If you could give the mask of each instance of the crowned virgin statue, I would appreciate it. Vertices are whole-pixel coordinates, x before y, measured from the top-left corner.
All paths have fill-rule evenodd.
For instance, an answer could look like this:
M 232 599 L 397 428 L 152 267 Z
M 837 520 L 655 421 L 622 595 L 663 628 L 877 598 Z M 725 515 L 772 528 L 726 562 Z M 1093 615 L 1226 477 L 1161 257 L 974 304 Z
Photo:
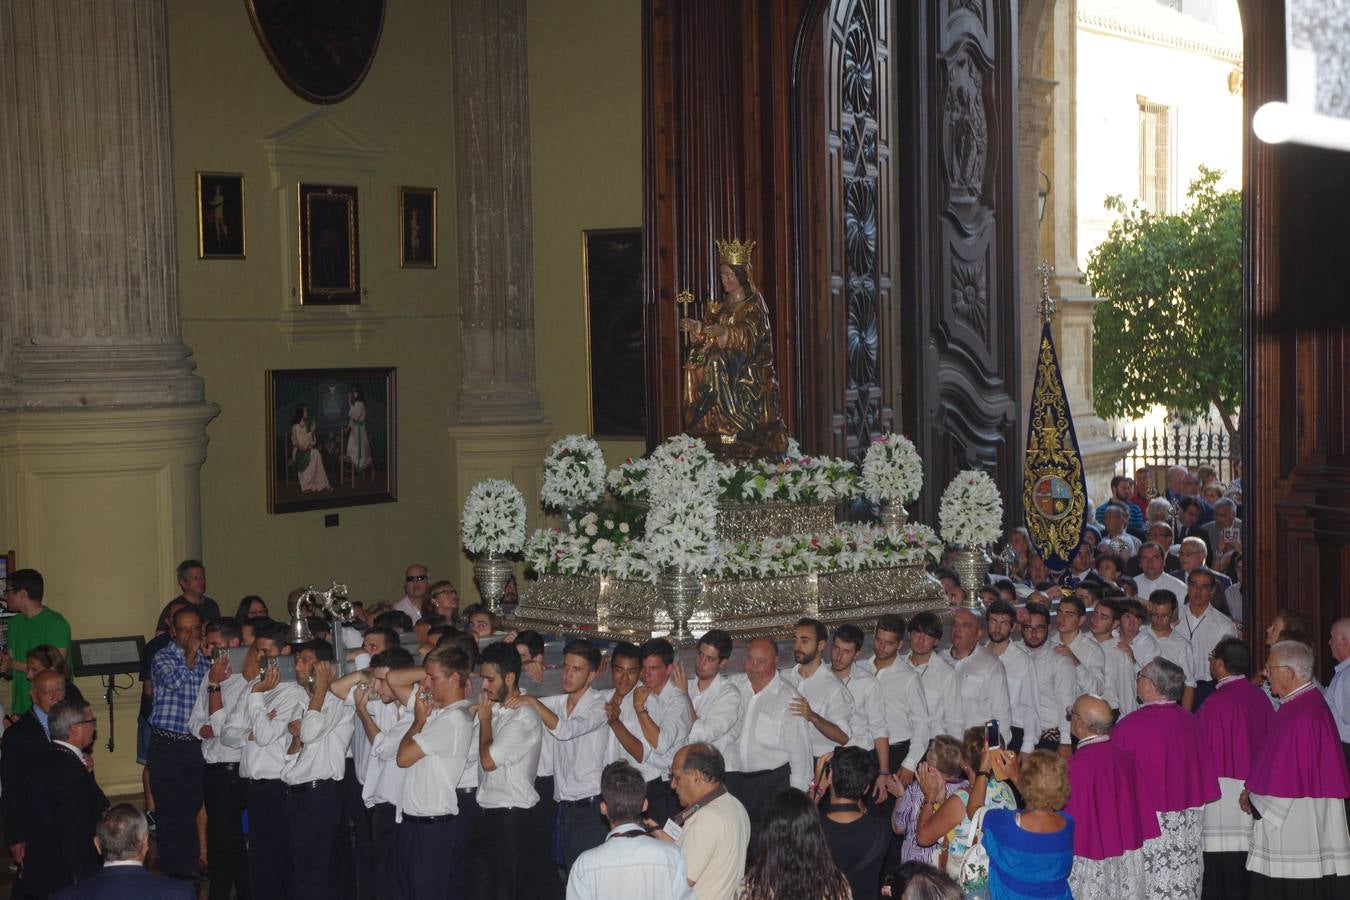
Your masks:
M 690 335 L 692 344 L 684 369 L 684 403 L 687 433 L 702 438 L 715 455 L 726 458 L 782 457 L 787 450 L 787 434 L 781 415 L 769 315 L 764 299 L 751 280 L 750 256 L 755 242 L 717 241 L 722 300 L 709 302 L 705 319 L 682 318 L 679 329 Z

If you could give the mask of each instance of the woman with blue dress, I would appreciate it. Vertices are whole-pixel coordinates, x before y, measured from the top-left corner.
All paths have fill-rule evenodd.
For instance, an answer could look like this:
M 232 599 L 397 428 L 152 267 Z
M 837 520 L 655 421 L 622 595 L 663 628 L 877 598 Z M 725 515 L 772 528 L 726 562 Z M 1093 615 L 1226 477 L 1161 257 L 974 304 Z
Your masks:
M 1026 805 L 1022 810 L 989 809 L 984 816 L 982 842 L 989 861 L 987 891 L 992 900 L 1072 900 L 1068 879 L 1073 864 L 1074 824 L 1072 817 L 1061 811 L 1069 797 L 1067 764 L 1055 753 L 1043 750 L 1034 752 L 1019 766 L 1016 755 L 1003 749 L 990 752 L 992 768 L 998 781 L 1015 783 Z

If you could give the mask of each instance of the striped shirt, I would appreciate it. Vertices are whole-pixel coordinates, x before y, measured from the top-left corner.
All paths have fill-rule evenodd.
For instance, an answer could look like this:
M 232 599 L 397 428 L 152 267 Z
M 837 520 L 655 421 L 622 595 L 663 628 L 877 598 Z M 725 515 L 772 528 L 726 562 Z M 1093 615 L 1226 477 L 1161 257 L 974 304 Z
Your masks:
M 189 722 L 201 683 L 210 669 L 210 661 L 199 652 L 196 656 L 192 667 L 188 666 L 184 650 L 176 643 L 171 642 L 157 653 L 152 663 L 153 707 L 149 724 L 158 729 L 185 734 L 189 733 Z

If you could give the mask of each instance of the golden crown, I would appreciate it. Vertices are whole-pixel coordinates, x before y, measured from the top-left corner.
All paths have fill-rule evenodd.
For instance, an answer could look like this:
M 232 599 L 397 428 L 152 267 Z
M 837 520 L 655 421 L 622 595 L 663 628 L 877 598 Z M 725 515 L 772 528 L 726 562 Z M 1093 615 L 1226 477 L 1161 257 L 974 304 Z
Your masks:
M 752 241 L 742 242 L 738 240 L 715 241 L 720 263 L 735 266 L 749 266 L 751 258 L 751 254 L 757 242 Z

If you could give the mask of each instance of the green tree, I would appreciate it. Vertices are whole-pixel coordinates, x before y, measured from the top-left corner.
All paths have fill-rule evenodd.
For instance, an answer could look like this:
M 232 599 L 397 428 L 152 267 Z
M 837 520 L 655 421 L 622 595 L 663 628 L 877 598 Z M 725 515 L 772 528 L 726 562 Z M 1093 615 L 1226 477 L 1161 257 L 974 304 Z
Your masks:
M 1135 203 L 1128 207 L 1119 196 L 1107 197 L 1106 207 L 1122 214 L 1090 257 L 1086 276 L 1094 294 L 1106 300 L 1094 314 L 1094 405 L 1099 416 L 1140 416 L 1157 403 L 1183 419 L 1205 415 L 1212 403 L 1235 442 L 1241 401 L 1242 330 L 1241 325 L 1241 196 L 1238 190 L 1219 191 L 1221 172 L 1203 167 L 1187 193 L 1189 207 L 1177 214 L 1156 214 Z

